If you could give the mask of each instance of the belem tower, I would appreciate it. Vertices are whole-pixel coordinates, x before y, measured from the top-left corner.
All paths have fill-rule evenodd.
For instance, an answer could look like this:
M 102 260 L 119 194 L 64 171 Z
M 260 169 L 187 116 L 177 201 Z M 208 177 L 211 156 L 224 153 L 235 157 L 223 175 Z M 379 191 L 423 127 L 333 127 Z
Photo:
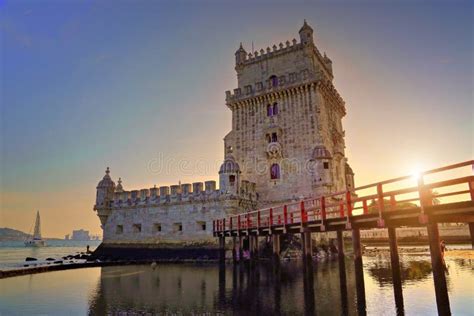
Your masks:
M 295 39 L 253 52 L 247 52 L 241 44 L 235 54 L 235 70 L 237 74 L 237 88 L 225 93 L 226 106 L 232 113 L 232 129 L 224 138 L 224 159 L 219 171 L 219 189 L 214 181 L 199 182 L 131 190 L 126 190 L 121 180 L 114 184 L 108 167 L 102 180 L 98 183 L 95 210 L 101 222 L 104 245 L 161 245 L 212 244 L 216 241 L 212 236 L 212 221 L 217 218 L 296 200 L 354 188 L 354 175 L 345 156 L 345 135 L 342 125 L 342 118 L 346 115 L 345 103 L 333 85 L 333 72 L 331 59 L 317 49 L 314 31 L 305 21 L 299 32 L 299 42 Z

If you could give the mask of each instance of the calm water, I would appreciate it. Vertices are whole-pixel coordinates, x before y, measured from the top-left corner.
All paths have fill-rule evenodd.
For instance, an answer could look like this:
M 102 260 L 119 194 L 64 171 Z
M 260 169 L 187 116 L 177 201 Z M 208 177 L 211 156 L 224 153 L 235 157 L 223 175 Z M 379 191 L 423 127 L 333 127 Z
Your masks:
M 79 252 L 86 252 L 86 246 L 89 245 L 92 252 L 100 243 L 100 241 L 95 241 L 47 240 L 47 247 L 25 247 L 23 241 L 4 241 L 0 242 L 0 270 L 16 269 L 22 267 L 25 263 L 25 257 L 33 257 L 38 259 L 38 261 L 28 263 L 33 264 L 46 264 L 45 258 L 54 258 L 60 261 L 63 256 L 71 255 L 75 255 Z
M 279 269 L 275 269 L 269 264 L 261 264 L 252 269 L 246 265 L 239 266 L 227 265 L 223 268 L 218 265 L 199 265 L 161 264 L 155 270 L 147 265 L 94 268 L 54 272 L 11 278 L 0 280 L 0 315 L 40 314 L 45 315 L 92 315 L 115 314 L 119 315 L 153 313 L 168 314 L 172 313 L 189 314 L 218 313 L 244 315 L 286 315 L 309 314 L 338 315 L 345 314 L 354 315 L 358 313 L 354 271 L 352 262 L 348 256 L 345 270 L 347 288 L 341 287 L 340 274 L 337 260 L 315 264 L 312 269 L 304 268 L 301 262 L 282 262 Z M 437 313 L 431 270 L 428 253 L 401 254 L 402 263 L 404 310 L 406 315 L 432 315 Z M 396 315 L 388 252 L 364 257 L 365 296 L 367 313 L 371 315 Z M 453 315 L 473 315 L 474 298 L 474 261 L 463 259 L 448 259 L 448 285 Z

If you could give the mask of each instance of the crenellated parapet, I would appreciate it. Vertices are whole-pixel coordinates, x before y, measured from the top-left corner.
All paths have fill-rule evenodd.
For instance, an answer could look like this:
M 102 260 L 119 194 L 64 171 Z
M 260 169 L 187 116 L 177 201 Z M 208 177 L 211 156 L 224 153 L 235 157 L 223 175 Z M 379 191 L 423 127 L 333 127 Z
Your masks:
M 181 184 L 176 185 L 155 187 L 149 189 L 145 189 L 115 192 L 111 205 L 112 209 L 122 209 L 148 206 L 173 205 L 192 203 L 204 203 L 208 201 L 220 201 L 232 199 L 243 199 L 256 202 L 255 185 L 245 183 L 245 189 L 237 194 L 221 191 L 216 188 L 216 181 L 210 181 Z
M 268 94 L 277 93 L 288 89 L 297 88 L 308 83 L 321 80 L 324 76 L 320 73 L 311 72 L 309 69 L 304 69 L 298 72 L 292 72 L 278 77 L 278 85 L 273 85 L 268 79 L 264 82 L 256 82 L 252 85 L 247 85 L 243 88 L 245 89 L 237 88 L 232 91 L 226 91 L 226 102 L 228 105 L 234 102 L 265 95 Z

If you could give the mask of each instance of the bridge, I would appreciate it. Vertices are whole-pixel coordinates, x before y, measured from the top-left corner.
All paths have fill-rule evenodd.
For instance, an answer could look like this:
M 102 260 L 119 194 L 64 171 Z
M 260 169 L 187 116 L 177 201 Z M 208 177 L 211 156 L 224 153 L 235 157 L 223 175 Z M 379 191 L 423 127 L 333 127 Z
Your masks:
M 474 160 L 455 164 L 422 172 L 418 174 L 400 177 L 358 187 L 348 191 L 332 193 L 322 196 L 218 219 L 213 221 L 213 235 L 219 238 L 219 246 L 221 250 L 221 259 L 225 258 L 226 237 L 232 238 L 232 251 L 234 262 L 242 258 L 244 241 L 248 239 L 251 260 L 258 260 L 258 238 L 262 236 L 271 238 L 275 262 L 279 262 L 281 236 L 287 234 L 301 234 L 303 259 L 308 260 L 312 259 L 312 233 L 336 231 L 339 251 L 339 263 L 344 266 L 343 231 L 351 231 L 352 235 L 358 302 L 365 307 L 365 296 L 362 266 L 362 252 L 360 240 L 360 230 L 386 227 L 388 231 L 395 299 L 398 304 L 403 304 L 396 228 L 403 226 L 426 226 L 428 234 L 438 313 L 444 315 L 450 314 L 449 299 L 446 283 L 444 260 L 441 252 L 438 223 L 468 223 L 473 247 L 474 249 Z

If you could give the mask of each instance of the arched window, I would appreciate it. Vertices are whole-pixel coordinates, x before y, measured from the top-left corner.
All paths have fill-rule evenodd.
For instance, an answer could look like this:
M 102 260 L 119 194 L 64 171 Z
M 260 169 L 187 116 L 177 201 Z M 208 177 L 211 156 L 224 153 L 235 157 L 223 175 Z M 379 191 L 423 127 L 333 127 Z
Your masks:
M 280 177 L 280 169 L 279 165 L 275 163 L 276 164 L 272 164 L 270 170 L 270 175 L 272 180 L 281 178 Z
M 276 104 L 275 102 L 273 105 L 273 115 L 277 115 L 279 111 L 278 106 L 277 102 Z
M 267 105 L 267 116 L 273 116 L 277 115 L 279 111 L 278 104 L 276 103 Z
M 231 186 L 233 186 L 235 182 L 235 175 L 230 175 L 229 178 L 229 182 Z
M 273 116 L 273 108 L 271 104 L 267 105 L 267 116 Z
M 278 85 L 278 80 L 277 76 L 273 75 L 270 78 L 272 88 L 273 87 L 277 87 Z

